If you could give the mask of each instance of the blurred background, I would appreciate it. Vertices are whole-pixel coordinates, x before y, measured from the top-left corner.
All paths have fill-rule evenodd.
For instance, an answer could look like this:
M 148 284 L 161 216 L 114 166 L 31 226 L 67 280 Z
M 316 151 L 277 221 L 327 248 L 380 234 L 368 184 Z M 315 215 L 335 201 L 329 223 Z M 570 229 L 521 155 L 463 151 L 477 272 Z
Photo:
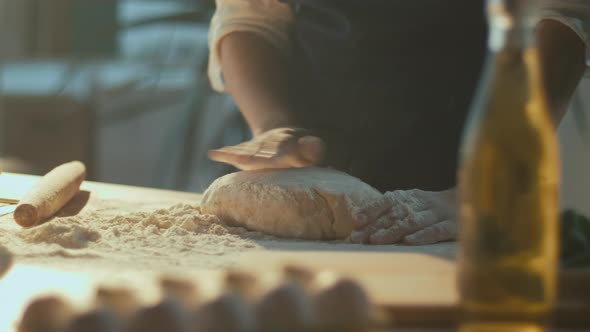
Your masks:
M 229 167 L 208 161 L 205 153 L 209 148 L 238 143 L 250 135 L 230 97 L 212 91 L 206 76 L 208 23 L 214 9 L 214 0 L 0 0 L 0 159 L 5 171 L 42 174 L 60 163 L 75 159 L 84 161 L 88 167 L 90 180 L 97 181 L 201 192 L 217 177 L 233 170 Z M 590 136 L 586 133 L 590 123 L 585 115 L 585 105 L 590 105 L 590 84 L 584 81 L 573 105 L 576 111 L 570 112 L 560 128 L 563 166 L 563 206 L 576 208 L 590 215 L 590 205 L 587 198 L 590 193 Z
M 212 92 L 206 76 L 208 23 L 214 9 L 214 0 L 0 0 L 0 155 L 5 171 L 42 174 L 64 161 L 76 159 L 86 162 L 90 180 L 201 192 L 217 177 L 231 171 L 229 167 L 208 161 L 206 155 L 207 149 L 244 140 L 249 134 L 230 97 Z

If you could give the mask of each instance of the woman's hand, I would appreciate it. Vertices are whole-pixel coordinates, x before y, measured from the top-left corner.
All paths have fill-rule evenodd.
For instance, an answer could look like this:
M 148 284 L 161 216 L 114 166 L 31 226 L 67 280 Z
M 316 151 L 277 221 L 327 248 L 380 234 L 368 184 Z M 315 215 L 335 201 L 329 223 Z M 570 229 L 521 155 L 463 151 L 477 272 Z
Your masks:
M 385 244 L 402 243 L 414 245 L 420 245 L 431 244 L 443 241 L 455 240 L 457 236 L 456 209 L 456 196 L 455 189 L 439 192 L 431 192 L 419 190 L 397 191 L 387 193 L 366 208 L 353 211 L 353 231 L 350 238 L 352 242 L 370 244 Z
M 322 161 L 325 151 L 325 144 L 320 138 L 313 136 L 306 129 L 284 127 L 273 129 L 263 133 L 255 137 L 251 140 L 235 146 L 225 147 L 209 151 L 209 158 L 213 160 L 229 164 L 243 170 L 250 170 L 276 168 L 299 168 L 313 166 L 318 164 Z

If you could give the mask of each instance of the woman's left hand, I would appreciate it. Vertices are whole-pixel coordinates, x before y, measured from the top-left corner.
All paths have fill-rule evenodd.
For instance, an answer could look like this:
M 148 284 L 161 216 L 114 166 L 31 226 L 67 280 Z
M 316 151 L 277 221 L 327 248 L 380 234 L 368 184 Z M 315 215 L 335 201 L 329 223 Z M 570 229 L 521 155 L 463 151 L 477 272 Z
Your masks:
M 431 192 L 414 189 L 416 190 L 386 192 L 380 199 L 373 202 L 366 208 L 353 211 L 353 231 L 350 236 L 351 242 L 380 245 L 385 244 L 403 243 L 413 245 L 424 245 L 457 239 L 456 204 L 456 193 L 455 189 L 439 192 Z

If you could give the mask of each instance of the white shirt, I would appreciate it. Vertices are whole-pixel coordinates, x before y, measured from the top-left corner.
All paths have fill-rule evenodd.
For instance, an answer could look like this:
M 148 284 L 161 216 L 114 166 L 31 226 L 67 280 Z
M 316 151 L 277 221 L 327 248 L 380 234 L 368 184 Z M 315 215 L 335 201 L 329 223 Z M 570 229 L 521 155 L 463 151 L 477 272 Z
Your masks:
M 217 8 L 211 22 L 209 37 L 209 45 L 210 49 L 208 73 L 213 88 L 218 91 L 224 91 L 224 87 L 221 64 L 218 51 L 220 40 L 229 33 L 239 31 L 246 31 L 255 33 L 265 39 L 282 52 L 288 55 L 292 47 L 288 32 L 290 26 L 294 20 L 294 16 L 289 5 L 282 3 L 277 0 L 216 0 Z M 590 0 L 540 0 L 542 4 L 541 19 L 551 19 L 556 20 L 570 27 L 586 44 L 586 54 L 587 64 L 590 65 Z

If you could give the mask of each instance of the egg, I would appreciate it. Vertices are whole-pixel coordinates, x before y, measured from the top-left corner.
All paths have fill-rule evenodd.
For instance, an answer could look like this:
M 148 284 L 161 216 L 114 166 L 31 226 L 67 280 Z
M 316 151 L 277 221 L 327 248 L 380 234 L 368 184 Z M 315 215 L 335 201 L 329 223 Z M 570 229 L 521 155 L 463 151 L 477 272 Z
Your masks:
M 259 302 L 256 306 L 256 314 L 258 329 L 263 332 L 269 331 L 303 331 L 310 327 L 313 321 L 313 303 L 311 299 L 307 294 L 303 286 L 299 281 L 287 280 L 272 288 L 262 296 Z
M 251 308 L 238 292 L 229 290 L 224 292 L 216 298 L 204 303 L 199 307 L 194 316 L 192 332 L 209 332 L 213 331 L 234 332 L 251 332 L 256 331 L 256 325 L 255 316 Z
M 125 320 L 131 317 L 139 307 L 139 301 L 130 290 L 123 288 L 111 288 L 101 287 L 97 289 L 95 297 L 95 305 L 98 307 L 103 307 L 112 310 L 120 319 Z
M 160 287 L 164 296 L 172 298 L 176 300 L 187 308 L 192 307 L 196 305 L 199 299 L 198 291 L 196 285 L 192 282 L 187 280 L 183 280 L 176 278 L 169 277 L 165 277 L 160 279 Z
M 316 283 L 317 291 L 314 296 L 314 306 L 315 310 L 316 326 L 322 329 L 334 329 L 344 331 L 356 331 L 363 330 L 370 323 L 371 309 L 370 299 L 365 291 L 360 284 L 353 280 L 339 277 L 329 274 L 323 274 L 318 277 Z
M 73 316 L 74 312 L 70 305 L 64 300 L 55 296 L 46 296 L 34 300 L 29 304 L 25 310 L 18 326 L 18 332 L 55 332 L 62 331 L 69 319 Z
M 119 319 L 112 311 L 104 309 L 97 309 L 80 315 L 72 319 L 68 325 L 64 330 L 66 332 L 123 332 L 123 327 Z
M 128 332 L 190 332 L 190 315 L 187 309 L 183 307 L 180 303 L 172 299 L 168 298 L 155 305 L 143 308 L 138 311 L 130 322 L 128 328 Z

